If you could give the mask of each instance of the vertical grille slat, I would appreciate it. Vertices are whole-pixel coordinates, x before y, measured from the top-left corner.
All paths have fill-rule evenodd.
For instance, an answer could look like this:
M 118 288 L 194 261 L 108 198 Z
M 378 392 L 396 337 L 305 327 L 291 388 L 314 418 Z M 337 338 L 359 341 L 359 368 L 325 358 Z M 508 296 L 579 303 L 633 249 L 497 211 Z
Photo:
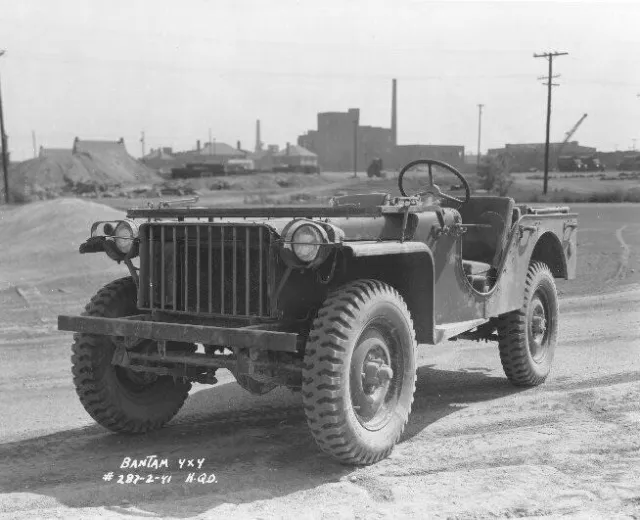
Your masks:
M 154 253 L 153 230 L 149 227 L 149 277 L 150 281 L 149 286 L 149 302 L 152 304 L 154 300 L 154 289 L 155 285 L 154 270 L 154 264 L 155 260 Z
M 161 254 L 161 268 L 160 273 L 166 273 L 165 262 L 165 256 L 166 258 L 165 250 L 165 246 L 166 236 L 165 238 L 166 231 L 166 227 L 163 226 L 161 229 L 161 244 L 160 248 Z M 165 291 L 165 285 L 166 285 L 164 276 L 159 277 L 161 288 L 160 308 L 164 311 L 166 298 Z
M 201 235 L 200 231 L 201 227 L 197 225 L 196 230 L 196 311 L 200 312 L 201 281 L 200 258 L 201 246 L 200 248 L 201 240 Z
M 177 267 L 178 249 L 177 234 L 177 230 L 174 226 L 172 230 L 173 246 L 172 269 L 172 291 L 173 309 L 175 312 L 178 308 L 177 285 Z M 150 306 L 152 307 L 152 303 Z
M 259 244 L 258 254 L 259 258 L 258 266 L 259 272 L 259 280 L 258 289 L 259 295 L 258 300 L 259 304 L 258 311 L 259 315 L 263 315 L 263 257 L 264 253 L 263 242 L 263 228 L 259 226 L 258 230 L 259 238 L 258 242 Z
M 184 294 L 183 309 L 185 312 L 189 312 L 188 305 L 188 298 L 189 278 L 189 274 L 188 265 L 189 267 L 188 259 L 188 238 L 189 240 L 188 226 L 185 225 L 184 228 L 184 276 L 183 280 L 184 290 Z
M 208 225 L 208 242 L 207 240 L 208 248 L 208 308 L 209 314 L 213 314 L 213 277 L 212 279 L 213 265 L 212 236 L 212 227 Z
M 171 311 L 179 313 L 198 314 L 226 317 L 270 317 L 273 311 L 270 301 L 270 254 L 272 243 L 272 232 L 265 226 L 258 224 L 243 224 L 200 222 L 153 222 L 145 224 L 140 243 L 140 286 L 138 292 L 138 305 L 140 309 Z
M 246 226 L 245 231 L 245 297 L 245 315 L 250 315 L 250 291 L 251 287 L 250 268 L 250 232 L 251 228 Z
M 237 315 L 237 228 L 233 226 L 232 231 L 232 248 L 233 252 L 232 257 L 232 311 L 233 315 Z
M 225 247 L 225 226 L 220 226 L 220 264 L 221 272 L 220 295 L 221 309 L 220 313 L 224 315 L 225 313 L 225 253 L 224 255 Z

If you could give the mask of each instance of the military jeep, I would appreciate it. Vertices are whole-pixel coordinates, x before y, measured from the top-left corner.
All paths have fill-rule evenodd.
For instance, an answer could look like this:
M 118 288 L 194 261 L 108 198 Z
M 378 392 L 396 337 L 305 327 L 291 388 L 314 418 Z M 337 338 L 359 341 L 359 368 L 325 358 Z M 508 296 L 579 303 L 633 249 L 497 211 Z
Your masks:
M 300 392 L 309 428 L 320 448 L 343 463 L 370 464 L 388 456 L 400 437 L 410 414 L 416 382 L 417 347 L 459 339 L 495 341 L 506 376 L 514 385 L 533 386 L 545 381 L 552 365 L 558 332 L 558 303 L 555 279 L 575 277 L 577 216 L 565 207 L 536 208 L 517 205 L 509 197 L 473 196 L 465 176 L 446 163 L 428 159 L 408 163 L 398 175 L 400 197 L 382 193 L 335 197 L 328 206 L 289 206 L 220 208 L 168 206 L 129 210 L 125 221 L 93 223 L 90 238 L 80 246 L 80 253 L 102 252 L 127 266 L 130 275 L 108 284 L 94 296 L 81 316 L 59 316 L 59 330 L 75 331 L 72 361 L 75 386 L 83 406 L 98 423 L 115 432 L 141 433 L 160 428 L 174 417 L 186 399 L 192 383 L 216 384 L 216 371 L 226 367 L 245 390 L 261 395 L 280 385 Z M 449 170 L 462 184 L 465 196 L 455 197 L 439 189 L 433 171 Z

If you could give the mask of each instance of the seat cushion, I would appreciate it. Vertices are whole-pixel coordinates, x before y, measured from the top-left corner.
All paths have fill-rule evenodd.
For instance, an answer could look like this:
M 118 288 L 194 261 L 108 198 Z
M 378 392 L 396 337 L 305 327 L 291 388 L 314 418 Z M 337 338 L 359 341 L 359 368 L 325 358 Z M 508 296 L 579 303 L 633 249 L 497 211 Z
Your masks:
M 464 273 L 467 275 L 485 275 L 492 269 L 492 265 L 485 263 L 476 261 L 464 260 L 463 258 L 462 262 Z

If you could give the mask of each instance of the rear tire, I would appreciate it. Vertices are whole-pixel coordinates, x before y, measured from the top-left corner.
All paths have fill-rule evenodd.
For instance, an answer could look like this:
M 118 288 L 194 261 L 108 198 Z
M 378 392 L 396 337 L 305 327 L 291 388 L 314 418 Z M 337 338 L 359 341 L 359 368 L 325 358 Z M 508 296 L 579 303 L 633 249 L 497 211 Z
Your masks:
M 111 431 L 125 433 L 143 433 L 160 428 L 175 416 L 185 401 L 192 384 L 188 382 L 174 381 L 173 377 L 139 373 L 111 363 L 116 347 L 110 337 L 85 334 L 75 334 L 73 347 L 72 368 L 76 390 L 84 407 L 94 420 Z M 133 278 L 127 277 L 110 282 L 92 298 L 83 315 L 116 318 L 137 314 L 136 300 L 137 292 Z M 184 349 L 195 351 L 195 344 L 176 344 Z
M 372 464 L 388 456 L 402 434 L 411 410 L 416 379 L 416 340 L 412 321 L 407 306 L 397 291 L 388 285 L 374 280 L 359 280 L 348 284 L 331 293 L 326 299 L 313 324 L 305 350 L 302 390 L 303 402 L 308 424 L 314 439 L 322 450 L 342 462 L 352 464 Z
M 505 374 L 515 386 L 536 386 L 544 382 L 550 372 L 557 342 L 558 322 L 558 304 L 557 291 L 553 275 L 546 263 L 534 262 L 530 266 L 526 276 L 523 304 L 520 309 L 501 316 L 497 323 L 500 357 Z

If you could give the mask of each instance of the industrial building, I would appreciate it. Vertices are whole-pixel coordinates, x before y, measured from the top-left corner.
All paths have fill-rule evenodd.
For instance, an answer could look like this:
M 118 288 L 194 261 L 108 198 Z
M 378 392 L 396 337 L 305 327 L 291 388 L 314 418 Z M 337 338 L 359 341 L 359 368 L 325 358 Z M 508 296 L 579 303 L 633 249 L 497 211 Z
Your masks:
M 392 85 L 391 128 L 360 125 L 360 109 L 352 108 L 345 112 L 323 112 L 317 114 L 317 129 L 308 131 L 298 138 L 298 144 L 318 155 L 319 168 L 330 171 L 352 171 L 355 167 L 359 170 L 364 170 L 374 157 L 382 159 L 385 168 L 398 169 L 411 160 L 422 158 L 432 158 L 446 161 L 457 167 L 464 165 L 464 146 L 440 145 L 399 145 L 397 141 L 397 83 L 394 78 Z
M 391 130 L 386 128 L 359 125 L 360 113 L 359 109 L 352 108 L 345 112 L 326 112 L 318 114 L 318 129 L 309 131 L 298 138 L 298 145 L 315 153 L 322 169 L 330 171 L 346 171 L 353 170 L 354 164 L 354 146 L 357 150 L 357 166 L 362 170 L 375 157 L 380 157 L 386 166 L 392 159 L 394 150 L 393 134 Z
M 488 149 L 488 156 L 495 156 L 502 155 L 509 158 L 511 171 L 520 171 L 544 170 L 545 150 L 545 143 L 522 143 L 520 144 L 507 144 L 502 148 Z M 596 148 L 584 146 L 582 146 L 576 141 L 569 141 L 571 142 L 549 143 L 549 164 L 553 166 L 557 164 L 559 156 L 586 156 L 596 154 Z

